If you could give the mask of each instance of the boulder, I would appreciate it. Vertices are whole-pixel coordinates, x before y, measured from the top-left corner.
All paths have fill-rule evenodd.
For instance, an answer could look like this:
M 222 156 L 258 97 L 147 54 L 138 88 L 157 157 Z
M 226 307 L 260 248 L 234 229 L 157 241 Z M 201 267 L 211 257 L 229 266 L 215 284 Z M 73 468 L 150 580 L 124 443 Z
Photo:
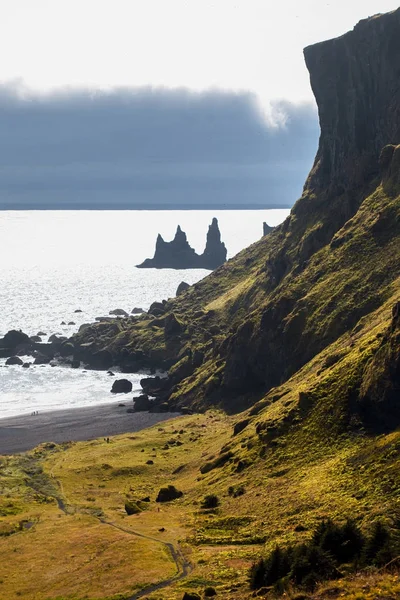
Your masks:
M 183 328 L 183 324 L 175 317 L 174 313 L 170 313 L 165 319 L 164 328 L 164 334 L 166 338 L 171 336 L 178 335 L 182 332 Z
M 35 357 L 34 364 L 37 365 L 45 365 L 50 363 L 51 359 L 50 357 L 44 354 L 37 351 L 34 353 Z
M 111 390 L 111 393 L 128 393 L 132 391 L 132 384 L 129 380 L 125 379 L 114 380 Z
M 60 343 L 66 341 L 68 338 L 66 336 L 56 335 L 58 334 L 53 334 L 48 338 L 49 343 Z
M 149 399 L 149 397 L 145 394 L 143 394 L 133 399 L 134 403 L 134 408 L 135 412 L 149 411 L 152 407 L 153 405 L 153 401 Z
M 29 368 L 31 363 L 27 362 L 26 362 L 24 363 L 23 363 L 22 367 L 25 368 Z
M 183 281 L 178 285 L 178 287 L 176 291 L 176 296 L 178 296 L 185 292 L 186 290 L 190 288 L 190 285 L 187 283 Z
M 17 350 L 18 349 L 31 346 L 32 343 L 30 337 L 26 334 L 19 330 L 11 330 L 7 332 L 3 339 L 0 340 L 0 349 L 4 350 L 0 353 L 0 357 L 5 357 L 15 355 Z
M 75 322 L 71 321 L 70 322 L 69 320 L 68 325 L 71 326 L 75 325 Z
M 125 317 L 129 316 L 127 312 L 125 310 L 118 308 L 110 311 L 109 310 L 109 315 L 121 316 L 125 316 Z
M 30 340 L 35 343 L 41 343 L 42 341 L 41 337 L 38 335 L 33 335 L 35 336 L 31 336 Z
M 155 316 L 159 316 L 165 313 L 165 305 L 161 302 L 153 302 L 150 307 L 148 313 Z
M 80 309 L 76 309 L 75 308 L 74 313 L 82 313 L 82 310 Z
M 36 335 L 40 337 L 43 337 L 47 335 L 45 332 L 41 331 L 39 331 Z
M 179 498 L 183 496 L 183 492 L 177 489 L 176 487 L 172 485 L 168 485 L 167 487 L 164 487 L 160 489 L 156 499 L 156 502 L 161 502 L 159 503 L 172 501 Z
M 8 365 L 23 365 L 23 361 L 17 356 L 10 356 L 12 357 L 8 358 L 5 364 Z
M 183 596 L 182 600 L 201 600 L 201 596 L 198 593 L 194 592 L 185 592 Z
M 143 314 L 145 311 L 141 308 L 136 307 L 132 309 L 131 314 L 136 315 Z

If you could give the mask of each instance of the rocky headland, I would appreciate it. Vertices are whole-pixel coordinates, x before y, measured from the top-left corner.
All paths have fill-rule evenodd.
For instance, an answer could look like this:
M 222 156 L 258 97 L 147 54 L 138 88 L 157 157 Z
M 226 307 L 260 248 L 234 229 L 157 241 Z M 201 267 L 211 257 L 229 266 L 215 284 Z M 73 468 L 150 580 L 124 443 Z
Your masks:
M 93 324 L 68 340 L 75 353 L 93 364 L 107 356 L 108 364 L 118 364 L 125 371 L 146 367 L 169 370 L 169 390 L 163 389 L 162 399 L 175 407 L 189 404 L 196 407 L 219 404 L 233 411 L 245 407 L 286 381 L 309 362 L 335 345 L 345 336 L 354 337 L 353 331 L 393 299 L 400 267 L 398 176 L 400 144 L 400 92 L 394 85 L 398 68 L 400 20 L 400 10 L 363 21 L 342 37 L 306 48 L 305 56 L 320 115 L 321 134 L 317 156 L 301 197 L 284 223 L 175 299 L 160 303 L 133 323 L 129 321 Z M 183 232 L 179 229 L 173 247 L 186 248 L 186 266 L 196 261 Z M 157 256 L 164 261 L 171 246 L 159 238 Z M 214 221 L 207 239 L 219 243 L 218 225 Z M 171 257 L 158 266 L 176 266 L 176 253 L 171 251 Z M 356 362 L 362 373 L 361 352 Z
M 79 516 L 79 538 L 73 537 L 66 565 L 80 552 L 79 563 L 87 565 L 87 548 L 81 529 L 100 528 L 97 549 L 104 543 L 104 526 L 124 533 L 124 547 L 112 545 L 113 556 L 102 551 L 92 556 L 89 570 L 119 585 L 111 594 L 127 596 L 134 566 L 145 556 L 135 580 L 148 571 L 149 553 L 140 551 L 132 561 L 125 533 L 168 545 L 170 555 L 178 557 L 179 544 L 192 563 L 188 569 L 174 565 L 172 580 L 165 567 L 130 598 L 138 598 L 168 587 L 167 598 L 191 600 L 214 596 L 234 600 L 286 597 L 310 600 L 352 598 L 399 598 L 400 386 L 400 93 L 400 10 L 366 19 L 344 36 L 305 49 L 305 55 L 320 114 L 321 134 L 317 157 L 302 194 L 286 221 L 199 282 L 186 288 L 173 299 L 154 303 L 147 312 L 134 317 L 115 317 L 84 326 L 68 340 L 55 339 L 50 345 L 62 356 L 96 369 L 117 366 L 123 372 L 163 369 L 167 376 L 144 377 L 137 410 L 178 410 L 189 415 L 138 434 L 74 445 L 42 447 L 29 458 L 42 463 L 31 465 L 24 457 L 3 463 L 5 531 L 1 540 L 13 571 L 21 573 L 28 560 L 19 548 L 33 548 L 53 566 L 54 548 L 48 541 L 59 534 L 61 550 L 69 540 L 68 529 Z M 9 332 L 0 343 L 2 356 L 17 356 L 38 343 L 18 332 Z M 72 569 L 67 591 L 80 580 L 79 597 L 91 593 L 86 570 Z M 158 510 L 160 482 L 178 493 L 168 498 L 168 513 Z M 22 502 L 29 525 L 40 511 L 46 511 L 46 518 L 35 520 L 33 532 L 24 532 L 21 511 L 15 520 L 11 510 L 20 511 Z M 55 513 L 55 497 L 63 507 L 68 499 L 73 510 L 66 520 Z M 15 595 L 14 579 L 4 577 L 3 585 Z M 54 583 L 45 597 L 61 595 Z M 32 547 L 41 531 L 46 543 Z M 156 550 L 151 551 L 151 567 L 157 563 Z M 35 572 L 29 582 L 32 587 L 39 574 Z M 49 482 L 61 482 L 54 492 Z M 125 579 L 120 574 L 127 564 Z
M 155 253 L 153 259 L 147 259 L 136 267 L 141 268 L 155 268 L 190 269 L 197 268 L 213 270 L 220 266 L 226 261 L 227 251 L 223 241 L 222 243 L 217 219 L 213 218 L 212 222 L 208 230 L 205 251 L 199 256 L 192 247 L 188 244 L 186 233 L 182 231 L 179 224 L 174 239 L 170 242 L 166 242 L 159 233 L 157 238 Z

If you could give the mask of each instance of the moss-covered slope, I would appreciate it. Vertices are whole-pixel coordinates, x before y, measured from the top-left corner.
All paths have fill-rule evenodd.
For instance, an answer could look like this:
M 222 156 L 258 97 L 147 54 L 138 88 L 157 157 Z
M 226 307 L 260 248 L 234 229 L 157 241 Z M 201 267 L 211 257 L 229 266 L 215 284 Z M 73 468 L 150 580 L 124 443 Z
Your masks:
M 95 363 L 103 357 L 128 372 L 144 367 L 169 368 L 169 380 L 163 391 L 163 398 L 172 406 L 190 405 L 196 409 L 219 404 L 231 412 L 246 408 L 286 381 L 320 353 L 346 335 L 349 348 L 356 332 L 389 300 L 393 303 L 399 299 L 400 249 L 400 145 L 400 118 L 392 83 L 399 66 L 399 54 L 393 52 L 400 38 L 400 10 L 361 22 L 346 36 L 305 49 L 305 54 L 320 113 L 321 134 L 318 154 L 301 198 L 286 221 L 269 235 L 245 250 L 177 298 L 156 307 L 152 314 L 118 324 L 100 323 L 87 328 L 72 339 L 76 355 Z M 375 396 L 371 373 L 369 383 L 363 383 L 352 393 L 357 402 Z M 393 338 L 390 352 L 383 351 L 373 360 L 395 361 L 399 339 Z M 386 320 L 388 326 L 392 308 L 388 305 Z M 342 68 L 351 61 L 351 69 Z M 348 101 L 350 89 L 353 101 Z

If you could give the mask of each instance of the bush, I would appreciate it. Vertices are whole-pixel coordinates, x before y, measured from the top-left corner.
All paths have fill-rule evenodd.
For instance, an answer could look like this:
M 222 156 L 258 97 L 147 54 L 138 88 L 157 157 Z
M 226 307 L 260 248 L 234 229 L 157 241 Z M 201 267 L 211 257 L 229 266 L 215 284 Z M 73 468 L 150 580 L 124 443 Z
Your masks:
M 301 586 L 308 590 L 313 590 L 318 581 L 337 578 L 340 574 L 338 567 L 343 564 L 354 562 L 355 566 L 361 557 L 364 565 L 384 565 L 394 558 L 399 551 L 392 539 L 389 529 L 379 521 L 375 523 L 367 540 L 357 525 L 348 519 L 343 525 L 339 525 L 328 519 L 318 524 L 309 543 L 283 549 L 278 546 L 265 558 L 261 558 L 253 564 L 249 572 L 250 587 L 255 590 L 264 587 L 274 586 L 275 592 L 283 593 L 290 583 Z M 228 491 L 232 495 L 234 491 Z
M 363 553 L 363 563 L 367 565 L 373 564 L 378 566 L 382 566 L 386 564 L 395 557 L 394 549 L 391 542 L 392 542 L 390 532 L 386 526 L 378 520 L 373 526 L 369 537 L 366 542 Z
M 331 554 L 336 560 L 338 564 L 342 564 L 351 561 L 360 556 L 365 540 L 358 526 L 352 521 L 348 519 L 343 526 L 335 524 L 332 520 L 328 519 L 321 522 L 317 527 L 313 535 L 312 543 L 318 547 Z
M 180 491 L 172 485 L 168 485 L 168 487 L 161 488 L 156 499 L 156 502 L 166 502 L 174 500 L 183 496 L 183 492 Z
M 141 512 L 141 510 L 137 503 L 138 502 L 127 500 L 125 503 L 125 510 L 127 514 L 128 515 L 132 515 L 137 514 Z
M 201 504 L 201 507 L 205 509 L 212 509 L 218 507 L 220 503 L 220 501 L 217 495 L 213 494 L 208 494 L 210 495 L 205 496 Z

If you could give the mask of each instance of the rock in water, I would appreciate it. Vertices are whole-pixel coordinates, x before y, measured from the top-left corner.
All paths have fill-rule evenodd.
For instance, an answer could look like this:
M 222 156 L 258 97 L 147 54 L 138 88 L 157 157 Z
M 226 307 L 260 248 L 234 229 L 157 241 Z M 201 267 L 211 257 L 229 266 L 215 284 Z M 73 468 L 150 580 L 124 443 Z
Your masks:
M 274 228 L 274 227 L 269 226 L 266 222 L 263 222 L 263 236 L 265 236 L 272 232 Z
M 110 311 L 109 312 L 110 315 L 121 316 L 127 317 L 128 315 L 128 313 L 123 309 L 118 308 Z
M 218 225 L 218 220 L 214 217 L 211 224 L 208 229 L 206 246 L 203 254 L 201 257 L 203 264 L 203 268 L 211 269 L 212 270 L 220 266 L 226 261 L 227 253 L 225 245 L 221 240 L 221 236 Z
M 17 356 L 13 356 L 9 358 L 8 358 L 5 364 L 8 365 L 22 365 L 23 363 L 23 361 Z
M 129 380 L 125 379 L 119 379 L 121 380 L 116 380 L 114 381 L 111 389 L 111 393 L 128 393 L 132 391 L 132 384 Z
M 187 240 L 186 233 L 182 231 L 179 224 L 174 239 L 170 242 L 165 242 L 160 234 L 157 237 L 155 253 L 153 259 L 147 259 L 141 264 L 136 266 L 140 268 L 168 268 L 179 269 L 202 268 L 212 270 L 216 268 L 225 262 L 227 253 L 224 243 L 222 243 L 217 219 L 214 218 L 208 230 L 206 246 L 204 253 L 199 256 L 189 244 Z

